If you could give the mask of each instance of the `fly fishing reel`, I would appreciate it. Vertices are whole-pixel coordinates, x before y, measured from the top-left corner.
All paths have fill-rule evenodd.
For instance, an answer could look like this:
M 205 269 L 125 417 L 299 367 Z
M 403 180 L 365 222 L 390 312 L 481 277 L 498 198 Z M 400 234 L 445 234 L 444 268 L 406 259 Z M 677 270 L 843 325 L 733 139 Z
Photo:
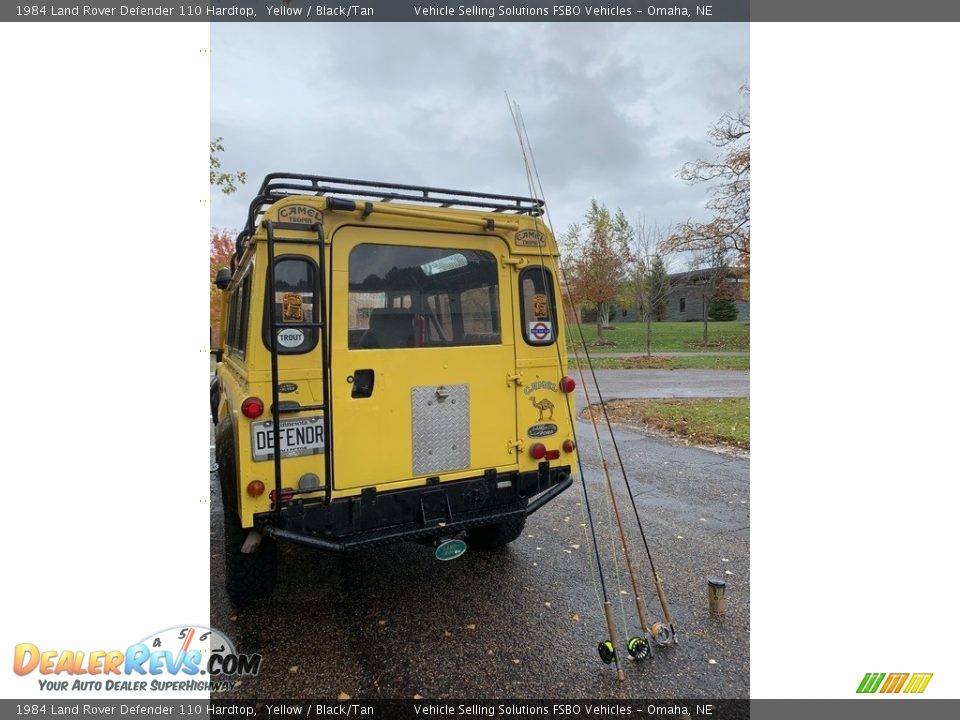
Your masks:
M 627 644 L 627 649 L 630 656 L 637 661 L 642 661 L 650 657 L 651 651 L 649 643 L 645 637 L 639 637 L 635 636 L 628 639 Z
M 614 645 L 611 641 L 605 641 L 598 644 L 598 653 L 600 658 L 604 664 L 611 664 L 616 658 L 616 651 Z
M 670 628 L 666 625 L 662 623 L 655 623 L 651 628 L 651 634 L 655 643 L 659 646 L 663 647 L 672 643 L 675 643 L 675 638 Z

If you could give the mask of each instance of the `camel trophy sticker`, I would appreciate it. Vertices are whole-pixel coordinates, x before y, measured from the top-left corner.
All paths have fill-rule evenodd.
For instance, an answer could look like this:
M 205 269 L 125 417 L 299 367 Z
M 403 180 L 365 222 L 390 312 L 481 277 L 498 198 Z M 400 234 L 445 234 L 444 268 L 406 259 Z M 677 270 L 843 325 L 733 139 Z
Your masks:
M 304 318 L 303 305 L 303 297 L 298 293 L 284 293 L 282 296 L 282 322 L 303 322 Z
M 537 294 L 533 296 L 533 308 L 534 314 L 537 319 L 546 319 L 548 316 L 548 306 L 546 294 Z

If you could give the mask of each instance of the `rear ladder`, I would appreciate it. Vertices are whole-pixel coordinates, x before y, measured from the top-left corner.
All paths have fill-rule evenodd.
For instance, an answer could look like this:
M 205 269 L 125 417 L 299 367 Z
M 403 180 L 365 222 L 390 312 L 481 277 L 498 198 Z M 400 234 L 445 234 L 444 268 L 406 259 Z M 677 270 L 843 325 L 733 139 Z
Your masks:
M 333 486 L 333 452 L 330 392 L 330 357 L 327 327 L 327 291 L 331 279 L 327 275 L 322 223 L 317 223 L 311 226 L 294 223 L 281 223 L 268 220 L 264 224 L 267 241 L 268 266 L 267 275 L 267 295 L 270 300 L 269 329 L 271 364 L 271 402 L 275 481 L 273 503 L 277 526 L 280 526 L 281 512 L 284 501 L 296 495 L 316 492 L 316 488 L 310 489 L 295 488 L 285 495 L 282 491 L 282 459 L 280 451 L 280 419 L 283 414 L 294 414 L 306 411 L 323 411 L 324 465 L 324 503 L 330 503 Z M 319 286 L 319 312 L 314 314 L 315 322 L 283 322 L 277 318 L 277 305 L 275 291 L 276 282 L 275 243 L 279 240 L 274 234 L 276 230 L 316 232 L 316 239 L 283 237 L 279 238 L 280 242 L 313 245 L 318 247 L 320 279 Z M 284 329 L 318 329 L 320 334 L 321 369 L 323 386 L 322 404 L 304 405 L 293 403 L 280 404 L 279 397 L 277 332 Z

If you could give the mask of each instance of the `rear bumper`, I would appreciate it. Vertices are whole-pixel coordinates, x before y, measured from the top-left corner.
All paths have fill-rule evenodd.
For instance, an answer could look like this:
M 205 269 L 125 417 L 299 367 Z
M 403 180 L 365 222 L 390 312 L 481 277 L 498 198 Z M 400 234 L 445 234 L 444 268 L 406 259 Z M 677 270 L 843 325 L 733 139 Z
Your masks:
M 453 535 L 470 528 L 498 523 L 519 515 L 530 515 L 573 484 L 570 466 L 550 468 L 545 461 L 534 472 L 498 474 L 490 470 L 480 477 L 444 483 L 437 482 L 416 488 L 378 493 L 372 488 L 364 490 L 357 496 L 334 500 L 328 504 L 298 500 L 285 504 L 278 519 L 275 511 L 254 516 L 255 526 L 274 538 L 333 552 L 345 552 L 403 541 Z

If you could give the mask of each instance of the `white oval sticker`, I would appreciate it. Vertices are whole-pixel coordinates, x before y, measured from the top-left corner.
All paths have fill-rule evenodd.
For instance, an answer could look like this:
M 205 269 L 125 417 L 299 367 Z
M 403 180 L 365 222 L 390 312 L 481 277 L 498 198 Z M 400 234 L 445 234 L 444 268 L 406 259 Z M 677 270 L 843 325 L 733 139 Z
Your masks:
M 298 329 L 292 328 L 287 328 L 278 332 L 277 337 L 279 344 L 287 348 L 295 348 L 303 344 L 305 337 L 304 333 Z

